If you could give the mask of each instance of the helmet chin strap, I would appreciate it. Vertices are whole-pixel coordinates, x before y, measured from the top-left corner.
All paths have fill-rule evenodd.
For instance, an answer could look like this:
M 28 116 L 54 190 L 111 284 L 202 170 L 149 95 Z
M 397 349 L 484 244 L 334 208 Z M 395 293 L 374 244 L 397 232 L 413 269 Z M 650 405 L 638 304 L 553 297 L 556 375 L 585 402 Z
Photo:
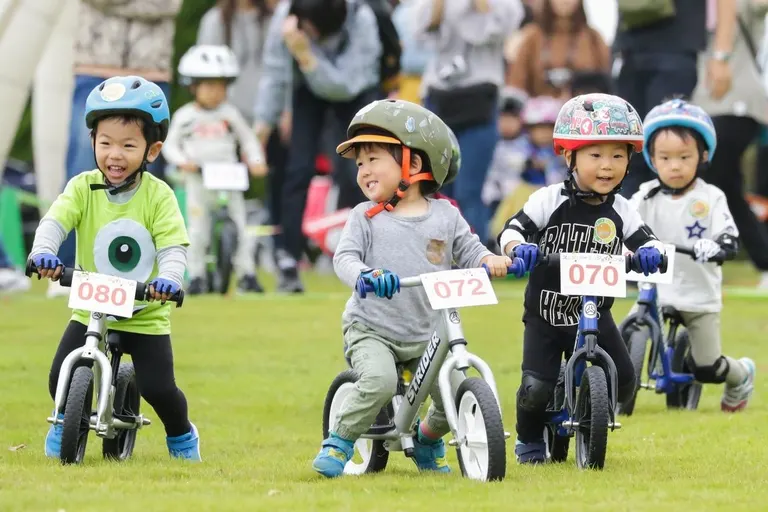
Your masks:
M 668 186 L 659 179 L 659 186 L 652 188 L 646 195 L 644 199 L 650 199 L 660 192 L 668 195 L 677 196 L 682 194 L 688 190 L 695 182 L 699 176 L 706 168 L 708 162 L 701 162 L 696 166 L 696 171 L 691 179 L 688 183 L 681 187 L 676 188 Z
M 568 178 L 565 182 L 565 187 L 561 194 L 568 196 L 572 202 L 576 199 L 584 199 L 597 198 L 604 202 L 608 197 L 613 196 L 619 192 L 624 181 L 629 171 L 629 163 L 621 181 L 611 191 L 606 194 L 601 194 L 594 191 L 587 191 L 581 190 L 576 182 L 574 174 L 575 174 L 576 150 L 574 150 L 569 163 L 568 174 Z
M 392 211 L 403 197 L 411 184 L 421 181 L 430 180 L 434 180 L 432 173 L 423 172 L 413 175 L 410 174 L 411 166 L 411 151 L 409 147 L 402 145 L 401 179 L 394 195 L 387 201 L 381 202 L 367 210 L 365 214 L 367 218 L 371 218 L 385 210 Z
M 104 184 L 90 184 L 90 191 L 99 190 L 107 190 L 110 195 L 116 195 L 130 188 L 136 181 L 140 174 L 146 171 L 147 157 L 149 149 L 149 144 L 145 150 L 145 152 L 141 164 L 138 169 L 127 178 L 121 184 L 113 184 L 109 181 L 104 172 L 99 166 L 96 160 L 97 167 L 102 173 L 104 180 Z M 96 161 L 95 154 L 95 145 L 94 148 L 94 158 Z

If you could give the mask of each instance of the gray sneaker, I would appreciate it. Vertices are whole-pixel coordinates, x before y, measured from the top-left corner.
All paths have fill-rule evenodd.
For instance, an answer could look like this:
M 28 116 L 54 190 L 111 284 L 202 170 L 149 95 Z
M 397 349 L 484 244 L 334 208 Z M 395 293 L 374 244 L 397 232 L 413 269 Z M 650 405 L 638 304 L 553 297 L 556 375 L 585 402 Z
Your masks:
M 754 390 L 754 382 L 756 370 L 754 361 L 746 357 L 739 360 L 747 368 L 748 374 L 746 380 L 742 383 L 736 386 L 725 385 L 721 402 L 721 410 L 725 412 L 737 412 L 742 410 L 746 407 L 751 396 Z

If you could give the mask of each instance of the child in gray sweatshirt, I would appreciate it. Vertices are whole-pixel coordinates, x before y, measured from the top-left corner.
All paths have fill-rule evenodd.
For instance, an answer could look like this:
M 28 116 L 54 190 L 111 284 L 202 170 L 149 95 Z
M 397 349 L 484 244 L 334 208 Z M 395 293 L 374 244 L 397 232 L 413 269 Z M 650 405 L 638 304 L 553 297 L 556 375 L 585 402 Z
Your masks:
M 487 265 L 494 276 L 504 276 L 512 262 L 507 256 L 495 256 L 485 248 L 455 207 L 445 200 L 436 200 L 428 197 L 458 175 L 460 156 L 455 136 L 441 119 L 425 108 L 403 100 L 381 100 L 369 104 L 358 112 L 348 128 L 349 139 L 337 147 L 340 156 L 356 159 L 358 167 L 357 183 L 370 200 L 352 209 L 334 257 L 334 268 L 340 279 L 353 289 L 358 281 L 372 286 L 376 296 L 391 299 L 399 290 L 399 276 L 409 276 L 450 269 L 453 261 L 463 268 Z M 437 319 L 422 289 L 403 289 L 395 301 L 362 300 L 354 293 L 348 301 L 342 319 L 346 355 L 359 379 L 341 409 L 313 464 L 315 470 L 327 477 L 339 476 L 354 453 L 354 442 L 369 429 L 381 408 L 395 395 L 398 378 L 395 363 L 418 360 L 425 348 Z M 415 439 L 414 460 L 419 470 L 449 472 L 442 437 L 449 431 L 437 385 L 431 392 L 432 402 L 425 420 L 418 425 Z

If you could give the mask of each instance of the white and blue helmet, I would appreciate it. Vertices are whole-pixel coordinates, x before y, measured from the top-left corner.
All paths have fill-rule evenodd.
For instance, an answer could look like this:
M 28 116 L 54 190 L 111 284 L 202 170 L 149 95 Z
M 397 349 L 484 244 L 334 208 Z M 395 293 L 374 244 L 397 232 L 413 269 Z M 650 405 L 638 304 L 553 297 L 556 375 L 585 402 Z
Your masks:
M 716 132 L 710 116 L 700 107 L 680 99 L 674 99 L 665 102 L 655 107 L 649 112 L 644 121 L 644 137 L 643 154 L 645 161 L 651 170 L 657 172 L 652 163 L 649 151 L 649 142 L 657 131 L 664 128 L 675 126 L 688 128 L 700 134 L 706 145 L 708 152 L 708 161 L 711 162 L 716 148 Z

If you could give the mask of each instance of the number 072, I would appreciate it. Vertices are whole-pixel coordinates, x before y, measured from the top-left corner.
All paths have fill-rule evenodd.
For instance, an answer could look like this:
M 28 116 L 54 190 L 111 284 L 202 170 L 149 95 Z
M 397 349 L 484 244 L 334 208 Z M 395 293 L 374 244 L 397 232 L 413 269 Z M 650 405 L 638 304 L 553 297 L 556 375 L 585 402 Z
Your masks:
M 452 288 L 456 288 L 456 296 L 464 296 L 464 284 L 471 288 L 470 295 L 484 295 L 488 293 L 482 289 L 483 285 L 482 281 L 476 278 L 471 278 L 465 281 L 460 279 L 456 280 L 451 280 L 446 283 L 445 281 L 438 281 L 434 283 L 434 290 L 436 295 L 444 300 L 452 296 Z

